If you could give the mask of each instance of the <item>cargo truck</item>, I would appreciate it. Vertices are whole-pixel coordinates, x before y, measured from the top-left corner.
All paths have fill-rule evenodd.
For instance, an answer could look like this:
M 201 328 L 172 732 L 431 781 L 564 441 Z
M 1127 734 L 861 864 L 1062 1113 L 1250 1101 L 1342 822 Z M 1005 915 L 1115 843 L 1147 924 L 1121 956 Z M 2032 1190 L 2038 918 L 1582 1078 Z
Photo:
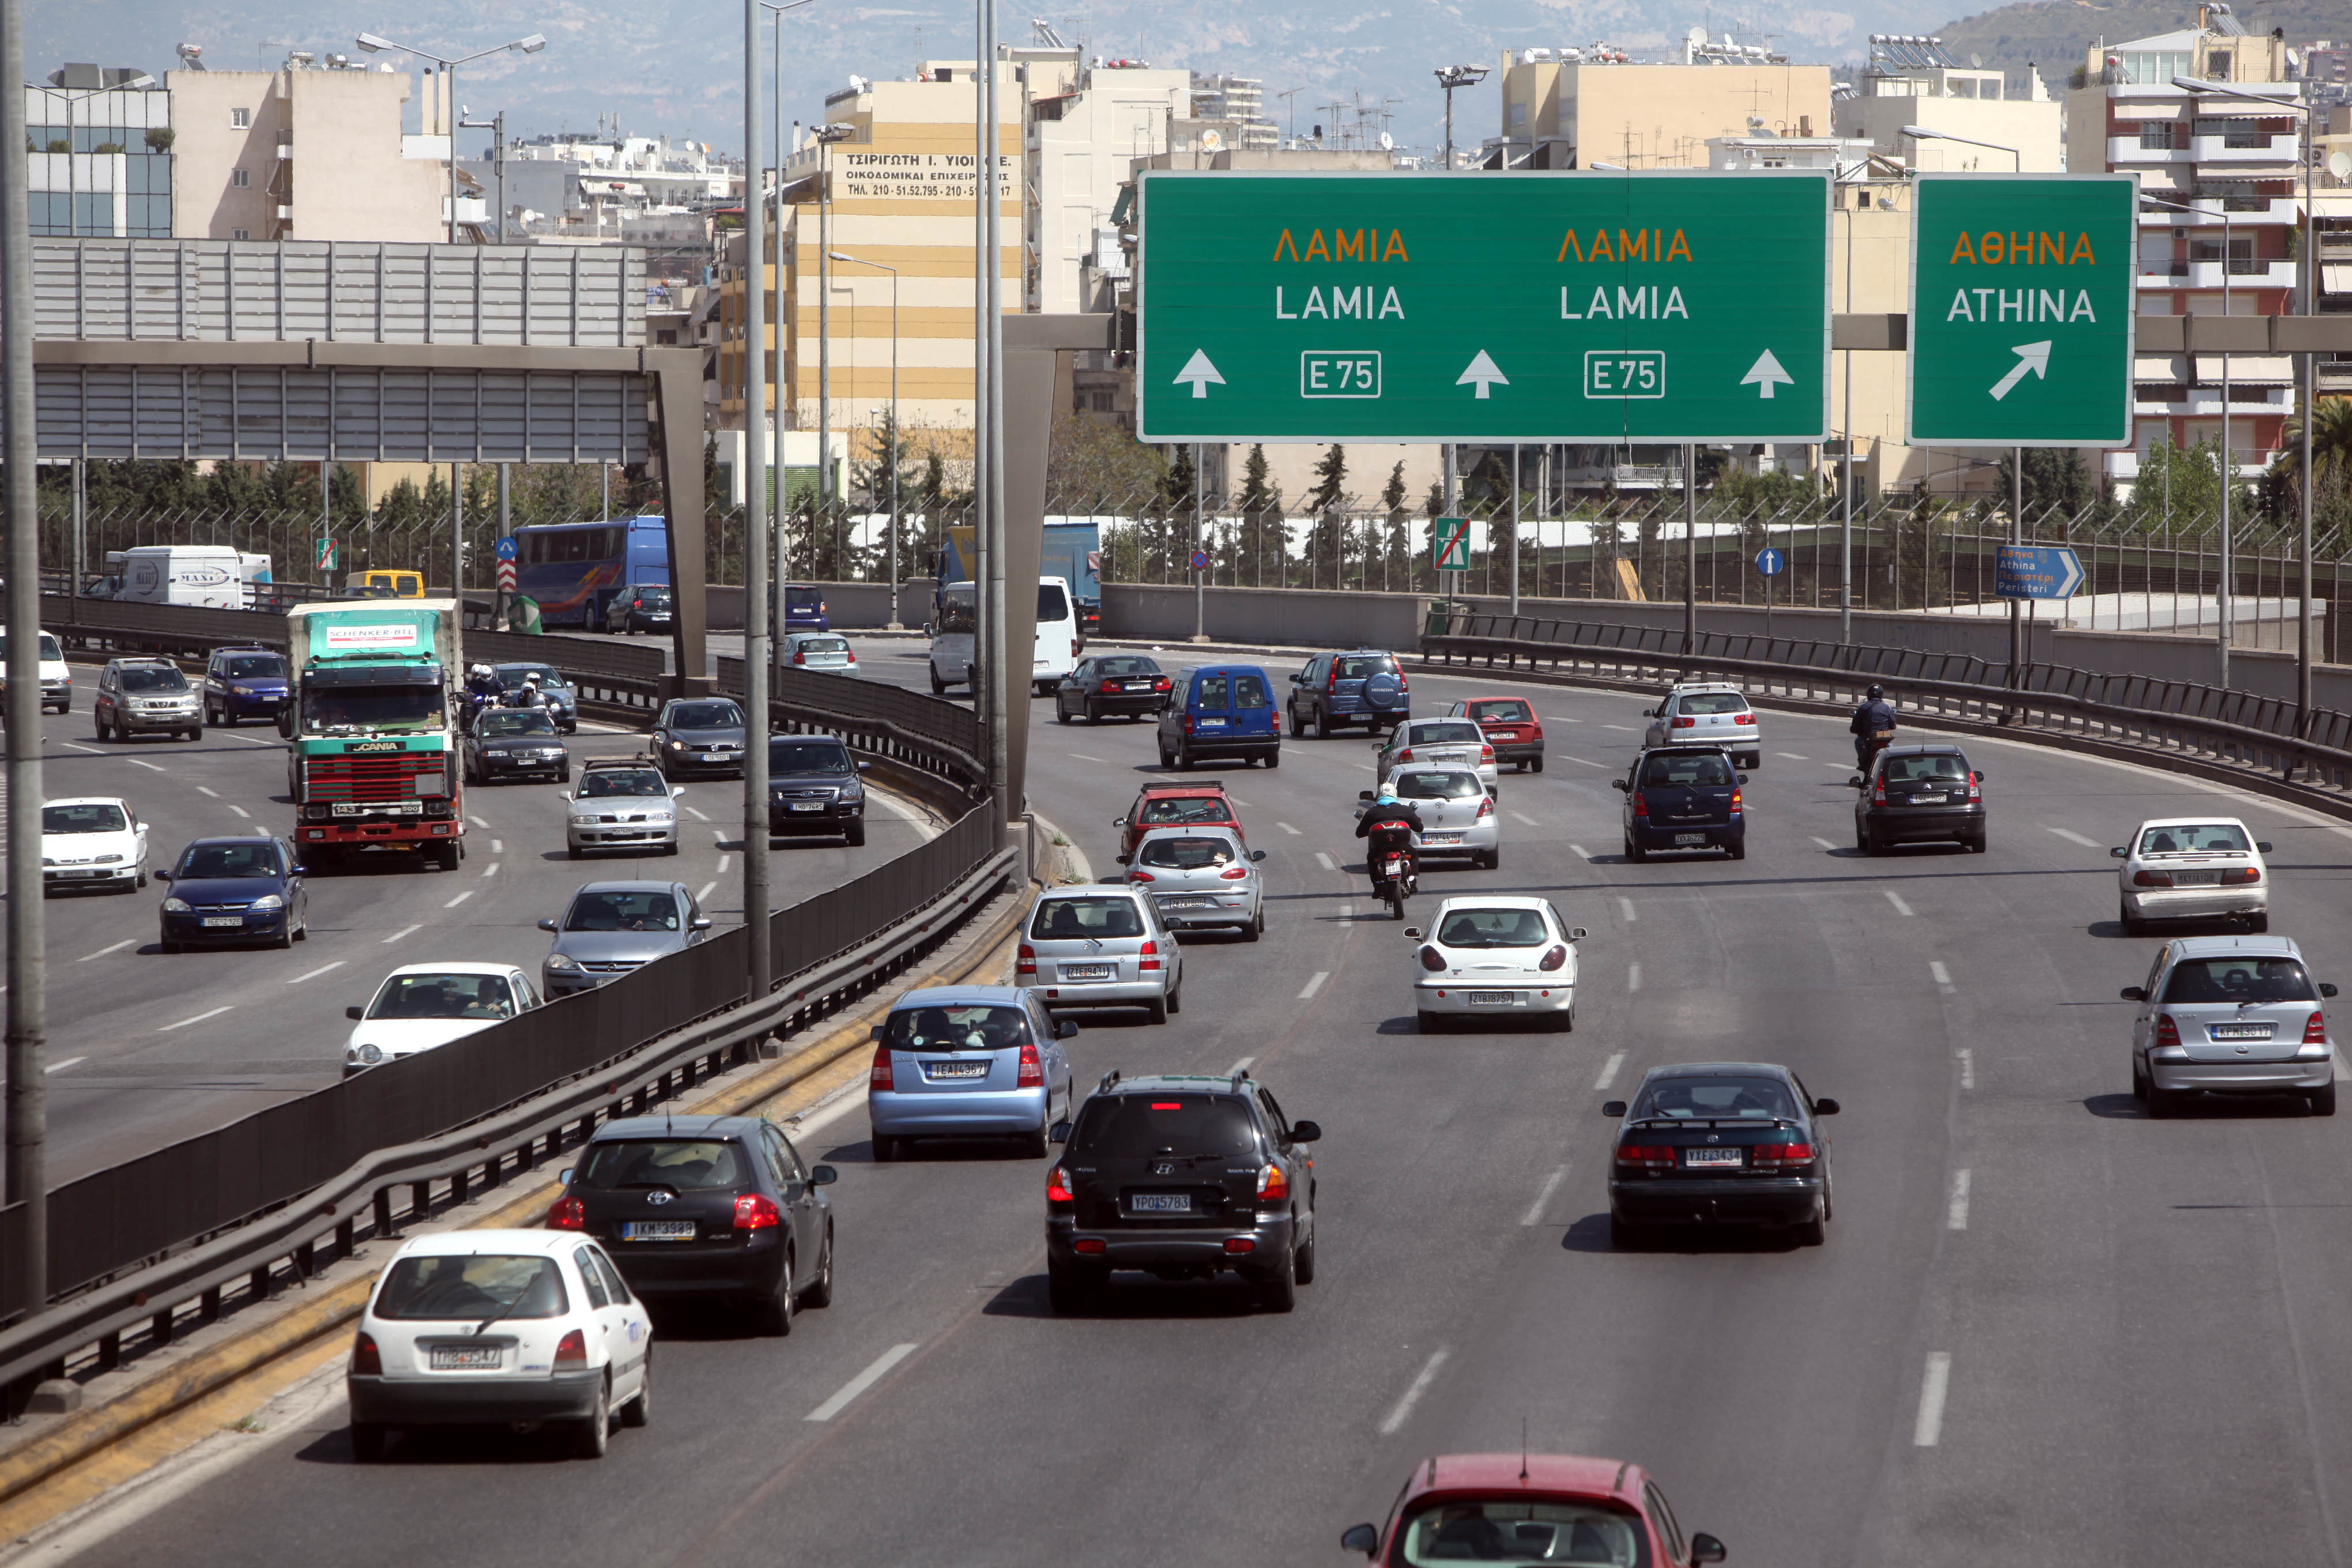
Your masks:
M 289 742 L 289 788 L 296 819 L 292 833 L 308 864 L 327 865 L 358 854 L 411 853 L 446 871 L 457 868 L 464 834 L 459 756 L 453 731 L 452 675 L 460 656 L 456 603 L 444 599 L 297 604 L 286 612 L 294 699 L 280 721 Z

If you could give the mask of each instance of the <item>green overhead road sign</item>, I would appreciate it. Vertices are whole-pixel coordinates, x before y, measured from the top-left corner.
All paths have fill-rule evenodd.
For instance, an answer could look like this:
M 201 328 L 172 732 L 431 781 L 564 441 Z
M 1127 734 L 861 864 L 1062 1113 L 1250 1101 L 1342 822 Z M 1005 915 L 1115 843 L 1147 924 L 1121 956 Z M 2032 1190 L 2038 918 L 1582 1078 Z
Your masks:
M 1454 517 L 1441 517 L 1433 520 L 1432 544 L 1433 567 L 1441 571 L 1467 571 L 1469 567 L 1469 530 L 1467 518 Z
M 1908 438 L 1913 446 L 2126 446 L 2132 439 L 2137 182 L 2131 174 L 2018 175 L 1928 173 L 1916 176 L 1914 197 Z
M 1145 441 L 1340 441 L 1818 442 L 1827 434 L 1830 184 L 1828 172 L 1519 172 L 1456 176 L 1383 172 L 1298 174 L 1149 170 L 1140 177 L 1138 355 L 1139 434 Z

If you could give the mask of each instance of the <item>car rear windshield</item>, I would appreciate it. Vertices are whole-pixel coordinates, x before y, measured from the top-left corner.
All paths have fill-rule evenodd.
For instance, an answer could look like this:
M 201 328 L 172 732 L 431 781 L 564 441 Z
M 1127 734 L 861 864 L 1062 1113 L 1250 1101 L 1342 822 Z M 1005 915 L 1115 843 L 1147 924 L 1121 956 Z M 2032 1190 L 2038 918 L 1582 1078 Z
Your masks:
M 43 806 L 42 829 L 44 834 L 75 834 L 126 831 L 129 826 L 122 808 L 111 803 L 94 803 L 79 805 Z
M 2232 822 L 2198 825 L 2168 825 L 2144 831 L 2138 847 L 2140 855 L 2180 853 L 2250 853 L 2251 846 L 2243 827 Z
M 1265 679 L 1256 673 L 1244 673 L 1234 676 L 1233 708 L 1243 710 L 1264 710 L 1272 705 Z
M 779 740 L 771 742 L 769 754 L 772 773 L 807 773 L 845 774 L 854 771 L 851 759 L 845 746 L 837 742 L 815 742 Z
M 1397 1562 L 1420 1566 L 1474 1561 L 1532 1567 L 1539 1563 L 1572 1563 L 1580 1568 L 1648 1568 L 1646 1532 L 1633 1515 L 1595 1503 L 1539 1501 L 1515 1497 L 1493 1500 L 1446 1500 L 1406 1515 L 1399 1527 Z
M 1042 584 L 1038 586 L 1035 619 L 1040 624 L 1068 620 L 1071 616 L 1066 596 L 1063 589 L 1056 584 Z
M 2209 1004 L 2275 1003 L 2315 1001 L 2317 994 L 2302 963 L 2294 959 L 2232 955 L 2184 961 L 2177 963 L 2165 985 L 2163 1001 L 2168 1004 Z
M 575 897 L 563 924 L 567 931 L 674 931 L 679 929 L 679 911 L 676 897 L 666 891 L 583 891 Z
M 1032 938 L 1061 940 L 1139 937 L 1144 934 L 1143 921 L 1133 900 L 1125 897 L 1074 897 L 1047 900 L 1039 905 L 1031 930 Z
M 236 658 L 228 661 L 226 673 L 230 679 L 284 679 L 288 673 L 285 659 L 278 655 L 258 655 Z
M 732 701 L 683 702 L 671 709 L 667 726 L 676 729 L 695 730 L 741 727 L 745 721 L 741 711 Z
M 844 637 L 827 636 L 803 637 L 794 645 L 797 649 L 805 653 L 835 654 L 846 653 L 848 646 Z
M 1483 786 L 1475 773 L 1465 771 L 1437 771 L 1433 772 L 1401 772 L 1391 776 L 1391 783 L 1400 798 L 1437 800 L 1472 798 L 1483 793 Z
M 175 668 L 158 666 L 131 666 L 121 671 L 121 685 L 123 689 L 131 691 L 146 691 L 154 690 L 183 691 L 188 689 L 184 676 Z
M 44 662 L 63 662 L 64 658 L 61 646 L 54 634 L 44 631 L 38 637 L 38 658 Z M 7 635 L 0 631 L 0 657 L 5 657 L 7 647 Z
M 1395 663 L 1392 657 L 1382 655 L 1339 658 L 1335 662 L 1337 678 L 1340 679 L 1362 679 L 1376 674 L 1395 671 Z
M 1525 723 L 1533 721 L 1533 716 L 1526 702 L 1511 700 L 1475 702 L 1469 705 L 1469 716 L 1476 721 L 1486 722 Z
M 1017 1006 L 977 1003 L 973 1005 L 902 1008 L 891 1014 L 885 1027 L 885 1042 L 894 1050 L 994 1050 L 1034 1043 L 1024 1010 Z
M 1702 692 L 1683 694 L 1678 704 L 1678 712 L 1687 715 L 1707 715 L 1734 714 L 1749 710 L 1748 701 L 1740 694 L 1726 692 Z
M 639 605 L 666 605 L 670 602 L 671 589 L 667 585 L 646 585 L 635 590 L 635 598 Z
M 1214 711 L 1233 710 L 1255 710 L 1266 709 L 1271 705 L 1267 687 L 1263 677 L 1255 673 L 1218 673 L 1199 678 L 1193 688 L 1190 705 L 1197 709 Z
M 485 738 L 527 735 L 552 735 L 557 732 L 551 716 L 543 709 L 485 710 L 478 721 L 477 731 Z
M 1236 859 L 1234 847 L 1229 839 L 1213 837 L 1167 836 L 1146 839 L 1138 857 L 1143 866 L 1176 869 L 1192 869 L 1225 867 Z
M 1154 797 L 1146 803 L 1138 820 L 1148 825 L 1227 822 L 1233 819 L 1229 806 L 1222 796 L 1210 795 L 1196 797 Z
M 735 1141 L 701 1139 L 631 1139 L 598 1142 L 593 1146 L 575 1180 L 580 1185 L 597 1190 L 667 1187 L 681 1192 L 735 1188 L 751 1184 L 751 1164 L 744 1147 Z
M 625 771 L 591 772 L 584 776 L 580 793 L 582 798 L 636 797 L 667 797 L 669 788 L 659 773 L 651 769 Z
M 1435 940 L 1442 945 L 1472 949 L 1532 947 L 1549 941 L 1549 934 L 1540 912 L 1531 909 L 1496 908 L 1448 910 L 1441 923 Z
M 1413 725 L 1411 730 L 1408 743 L 1412 745 L 1483 744 L 1483 735 L 1476 723 L 1466 721 L 1442 721 Z
M 495 667 L 494 673 L 503 687 L 511 689 L 535 679 L 543 687 L 562 687 L 567 684 L 561 674 L 551 667 L 541 664 L 516 664 Z
M 1143 1157 L 1157 1153 L 1233 1156 L 1252 1154 L 1257 1151 L 1256 1129 L 1245 1107 L 1234 1097 L 1181 1093 L 1159 1094 L 1134 1093 L 1094 1097 L 1085 1104 L 1070 1138 L 1070 1152 L 1079 1157 Z
M 390 977 L 366 1016 L 371 1019 L 502 1019 L 513 1016 L 515 1010 L 508 981 L 498 975 L 415 973 Z
M 1882 777 L 1887 782 L 1895 783 L 1964 780 L 1969 772 L 1965 758 L 1956 754 L 1887 756 L 1883 764 Z
M 1139 656 L 1103 658 L 1096 665 L 1097 673 L 1104 677 L 1129 677 L 1155 675 L 1160 673 L 1155 661 Z
M 816 608 L 824 603 L 822 590 L 811 587 L 787 587 L 786 592 L 786 602 L 789 606 Z
M 1644 763 L 1641 783 L 1646 786 L 1727 786 L 1735 783 L 1733 773 L 1723 757 L 1710 754 L 1683 755 L 1660 754 L 1650 757 Z
M 264 843 L 193 846 L 185 851 L 174 874 L 176 879 L 244 879 L 276 878 L 279 873 L 279 861 L 274 845 Z
M 569 1303 L 559 1268 L 548 1256 L 478 1254 L 467 1256 L 411 1256 L 394 1261 L 376 1296 L 373 1312 L 377 1318 L 396 1321 L 457 1321 L 545 1319 L 564 1315 Z
M 1770 1078 L 1725 1075 L 1721 1077 L 1675 1077 L 1656 1081 L 1644 1091 L 1634 1110 L 1634 1118 L 1704 1119 L 1793 1119 L 1798 1112 L 1786 1085 Z

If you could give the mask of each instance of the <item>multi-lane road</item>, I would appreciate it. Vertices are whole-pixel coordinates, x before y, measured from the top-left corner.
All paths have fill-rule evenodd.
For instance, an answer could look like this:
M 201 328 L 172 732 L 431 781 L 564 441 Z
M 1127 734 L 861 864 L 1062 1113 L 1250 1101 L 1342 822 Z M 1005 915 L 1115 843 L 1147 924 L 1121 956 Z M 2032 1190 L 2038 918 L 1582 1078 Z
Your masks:
M 1280 773 L 1224 769 L 1270 882 L 1266 940 L 1188 939 L 1186 1009 L 1165 1027 L 1104 1018 L 1070 1043 L 1080 1070 L 1225 1071 L 1246 1061 L 1295 1115 L 1319 1121 L 1318 1276 L 1290 1316 L 1258 1314 L 1239 1285 L 1118 1286 L 1097 1315 L 1057 1319 L 1045 1300 L 1042 1163 L 979 1145 L 876 1166 L 855 1094 L 812 1123 L 803 1146 L 840 1168 L 838 1303 L 771 1342 L 693 1318 L 665 1325 L 659 1408 L 596 1465 L 505 1434 L 404 1442 L 383 1467 L 354 1467 L 333 1381 L 229 1469 L 80 1539 L 88 1563 L 500 1561 L 751 1565 L 1344 1563 L 1339 1531 L 1383 1514 L 1411 1464 L 1433 1452 L 1517 1447 L 1635 1458 L 1658 1475 L 1685 1526 L 1720 1535 L 1737 1565 L 2341 1563 L 2352 1344 L 2336 1321 L 2351 1195 L 2341 1122 L 2255 1103 L 2150 1122 L 2130 1097 L 2121 986 L 2142 979 L 2156 944 L 2117 928 L 2111 846 L 2147 816 L 2224 810 L 2276 843 L 2272 929 L 2301 939 L 2319 978 L 2347 980 L 2352 831 L 2314 816 L 2175 776 L 2015 742 L 1966 739 L 1991 803 L 1990 852 L 1854 853 L 1843 724 L 1769 712 L 1745 859 L 1621 860 L 1614 775 L 1639 740 L 1641 701 L 1619 693 L 1529 688 L 1548 722 L 1549 771 L 1505 777 L 1500 869 L 1427 871 L 1417 913 L 1456 889 L 1543 892 L 1589 931 L 1575 1033 L 1416 1034 L 1408 993 L 1412 946 L 1366 898 L 1349 806 L 1371 777 L 1365 739 L 1287 742 Z M 1837 1216 L 1822 1248 L 1733 1240 L 1623 1254 L 1608 1247 L 1602 1187 L 1613 1127 L 1598 1106 L 1662 1061 L 1780 1060 L 1836 1099 Z M 1032 726 L 1032 804 L 1109 870 L 1116 817 L 1157 767 L 1149 726 L 1056 727 L 1040 702 Z M 334 956 L 395 953 L 376 932 L 434 918 L 481 921 L 466 943 L 502 942 L 539 903 L 415 912 L 480 881 L 480 858 L 457 878 L 360 886 L 344 932 L 250 962 L 250 993 L 320 991 L 319 1055 L 348 986 L 285 983 Z M 210 1039 L 222 1060 L 279 1059 L 230 1029 L 152 1031 L 216 1002 L 164 983 L 102 1003 L 143 1061 Z M 518 861 L 545 852 L 520 790 L 483 809 Z M 920 681 L 919 643 L 861 644 L 867 677 Z M 1415 672 L 1416 712 L 1496 683 Z M 223 816 L 201 796 L 170 807 L 184 832 Z M 89 969 L 200 965 L 123 952 Z M 719 819 L 725 789 L 699 785 L 689 799 Z M 197 779 L 193 758 L 142 805 Z

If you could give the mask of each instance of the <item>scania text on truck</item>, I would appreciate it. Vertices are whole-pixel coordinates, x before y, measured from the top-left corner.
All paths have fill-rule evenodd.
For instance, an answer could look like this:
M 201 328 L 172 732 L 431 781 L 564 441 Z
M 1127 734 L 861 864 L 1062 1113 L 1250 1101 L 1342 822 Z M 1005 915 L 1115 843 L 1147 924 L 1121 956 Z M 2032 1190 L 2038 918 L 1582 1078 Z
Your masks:
M 449 679 L 459 655 L 456 604 L 446 599 L 299 604 L 288 610 L 289 664 L 296 693 L 280 723 L 289 741 L 289 791 L 296 807 L 294 835 L 313 867 L 362 853 L 415 853 L 446 871 L 457 868 L 465 826 Z

